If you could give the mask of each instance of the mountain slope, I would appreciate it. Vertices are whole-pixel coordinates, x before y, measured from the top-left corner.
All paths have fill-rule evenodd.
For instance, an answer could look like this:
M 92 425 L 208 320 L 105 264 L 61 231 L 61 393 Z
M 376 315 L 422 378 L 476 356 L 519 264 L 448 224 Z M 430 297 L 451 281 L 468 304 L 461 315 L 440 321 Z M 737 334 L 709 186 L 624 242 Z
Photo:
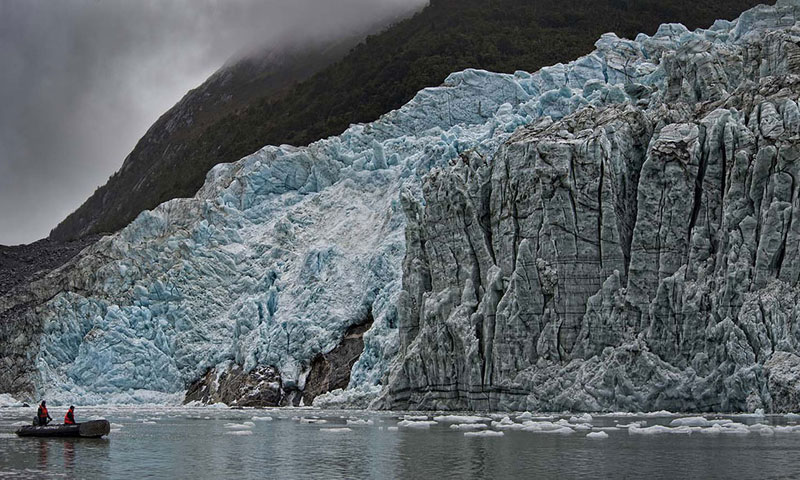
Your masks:
M 302 145 L 343 131 L 351 123 L 371 121 L 383 113 L 402 106 L 421 88 L 440 84 L 449 73 L 471 67 L 510 73 L 518 69 L 533 71 L 544 66 L 571 59 L 590 51 L 596 38 L 608 30 L 629 38 L 640 32 L 651 33 L 664 21 L 681 22 L 692 28 L 709 24 L 718 18 L 732 18 L 746 8 L 756 5 L 758 0 L 702 1 L 674 0 L 599 0 L 594 2 L 550 0 L 437 0 L 417 15 L 367 39 L 342 60 L 286 91 L 291 82 L 303 79 L 326 62 L 341 56 L 352 43 L 331 46 L 332 53 L 306 51 L 268 71 L 254 70 L 259 80 L 253 83 L 250 69 L 225 69 L 180 102 L 148 131 L 128 158 L 120 171 L 51 232 L 50 239 L 67 240 L 90 234 L 116 231 L 131 222 L 141 211 L 153 208 L 167 199 L 193 196 L 203 183 L 206 174 L 215 164 L 235 161 L 265 145 Z M 253 94 L 220 109 L 221 100 L 235 94 L 249 81 Z M 221 81 L 232 74 L 236 80 L 230 86 Z
M 207 129 L 234 112 L 264 98 L 276 98 L 284 94 L 295 84 L 342 57 L 364 37 L 360 35 L 353 35 L 329 45 L 285 46 L 252 54 L 220 69 L 199 87 L 187 93 L 180 101 L 153 124 L 125 160 L 121 168 L 79 208 L 52 230 L 49 239 L 59 241 L 71 240 L 95 233 L 115 231 L 127 224 L 141 212 L 171 198 L 192 196 L 202 182 L 206 172 L 215 164 L 193 153 L 194 147 Z

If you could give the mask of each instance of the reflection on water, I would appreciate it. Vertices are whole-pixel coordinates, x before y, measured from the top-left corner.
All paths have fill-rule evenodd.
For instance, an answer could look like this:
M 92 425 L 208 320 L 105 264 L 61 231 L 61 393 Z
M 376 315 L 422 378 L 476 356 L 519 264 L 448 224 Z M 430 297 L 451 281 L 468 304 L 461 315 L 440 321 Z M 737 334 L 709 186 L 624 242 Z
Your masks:
M 626 429 L 613 427 L 633 421 L 632 417 L 596 417 L 592 423 L 594 429 L 607 428 L 607 440 L 587 440 L 585 432 L 563 435 L 510 431 L 497 438 L 469 438 L 441 423 L 426 429 L 396 429 L 398 414 L 371 412 L 347 412 L 294 409 L 265 411 L 216 409 L 134 408 L 113 407 L 81 412 L 83 417 L 102 416 L 112 421 L 112 433 L 108 439 L 44 439 L 18 438 L 9 432 L 31 414 L 25 409 L 0 409 L 0 478 L 58 477 L 139 479 L 144 474 L 160 478 L 282 478 L 293 479 L 312 478 L 477 478 L 745 478 L 790 477 L 800 472 L 793 457 L 800 447 L 800 433 L 725 435 L 630 435 Z M 737 417 L 734 421 L 744 423 L 787 424 L 783 416 L 763 418 Z M 672 418 L 641 418 L 647 425 L 668 424 Z M 373 421 L 370 425 L 347 424 L 347 419 L 354 416 Z
M 41 470 L 46 470 L 48 465 L 48 446 L 49 442 L 45 440 L 38 440 L 39 446 L 39 466 Z
M 64 471 L 72 473 L 74 471 L 75 453 L 75 444 L 74 440 L 70 439 L 65 439 L 63 447 Z

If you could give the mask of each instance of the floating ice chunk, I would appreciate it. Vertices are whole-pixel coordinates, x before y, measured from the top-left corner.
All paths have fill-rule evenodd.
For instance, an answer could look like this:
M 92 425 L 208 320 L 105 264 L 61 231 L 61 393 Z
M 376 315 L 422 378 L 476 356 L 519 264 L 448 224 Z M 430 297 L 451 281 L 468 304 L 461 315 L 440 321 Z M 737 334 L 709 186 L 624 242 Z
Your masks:
M 523 428 L 524 424 L 520 423 L 516 423 L 507 416 L 503 416 L 501 420 L 497 421 L 492 421 L 491 424 L 492 428 L 499 430 L 519 430 Z
M 333 433 L 345 433 L 350 432 L 353 430 L 352 429 L 345 427 L 338 427 L 332 428 L 328 427 L 330 428 L 320 428 L 321 433 L 322 432 Z
M 739 423 L 730 423 L 719 426 L 722 427 L 722 433 L 729 434 L 738 434 L 745 435 L 750 433 L 750 430 L 747 425 Z
M 480 431 L 476 431 L 466 432 L 464 434 L 465 437 L 501 437 L 505 434 L 501 431 L 485 430 Z
M 680 427 L 669 427 L 661 425 L 655 425 L 653 426 L 643 428 L 632 426 L 628 429 L 629 434 L 646 435 L 671 434 L 692 434 L 692 428 L 684 426 Z
M 115 423 L 111 423 L 110 426 L 110 428 L 115 429 L 119 429 L 124 428 L 124 425 L 119 424 Z
M 450 423 L 474 423 L 483 422 L 491 420 L 489 417 L 471 416 L 446 415 L 442 416 L 436 416 L 433 420 L 437 422 Z
M 775 426 L 774 428 L 774 432 L 777 433 L 800 433 L 800 425 L 796 425 L 794 426 Z
M 590 423 L 593 421 L 593 417 L 589 413 L 585 413 L 577 416 L 572 416 L 569 418 L 569 422 L 572 423 Z
M 675 413 L 664 410 L 659 410 L 661 411 L 649 412 L 641 413 L 639 416 L 655 418 L 656 417 L 664 417 L 677 416 L 677 414 Z
M 621 428 L 640 427 L 642 427 L 645 423 L 641 421 L 636 421 L 638 422 L 633 422 L 626 424 L 618 424 L 618 427 Z
M 494 425 L 494 423 L 501 424 L 511 424 L 515 423 L 511 420 L 509 416 L 503 416 L 500 420 L 496 422 L 492 422 Z
M 430 428 L 431 425 L 435 425 L 436 423 L 435 421 L 423 420 L 419 421 L 407 420 L 403 420 L 397 424 L 399 427 L 408 428 L 425 429 Z
M 708 420 L 703 417 L 691 417 L 679 418 L 675 419 L 670 422 L 670 426 L 676 427 L 683 426 L 706 427 L 711 426 L 712 422 Z
M 272 421 L 273 419 L 273 417 L 269 416 L 253 416 L 251 419 L 251 420 L 256 421 Z
M 232 423 L 228 423 L 223 426 L 226 428 L 234 430 L 238 429 L 241 430 L 250 429 L 255 425 L 253 424 L 249 424 L 251 425 L 245 424 Z
M 566 427 L 559 427 L 559 428 L 552 430 L 543 430 L 542 433 L 555 434 L 567 435 L 572 434 L 575 432 L 572 428 Z
M 526 432 L 543 433 L 570 434 L 575 432 L 572 425 L 569 425 L 566 420 L 559 420 L 558 422 L 540 421 L 542 422 L 528 421 L 524 422 L 521 430 Z
M 231 435 L 244 436 L 252 435 L 254 433 L 250 430 L 232 430 L 234 431 L 230 431 L 226 432 L 227 435 Z
M 532 420 L 534 416 L 533 415 L 533 414 L 527 411 L 520 414 L 517 416 L 517 420 L 523 421 L 526 420 Z
M 389 426 L 385 429 L 388 431 L 398 431 L 399 429 L 398 427 L 394 426 Z
M 586 435 L 586 438 L 595 439 L 605 439 L 609 437 L 607 433 L 603 431 L 598 431 L 600 432 L 591 432 Z
M 763 424 L 754 424 L 756 425 L 751 425 L 747 428 L 751 431 L 749 432 L 757 433 L 763 436 L 771 436 L 775 434 L 774 430 L 771 426 Z
M 723 428 L 720 424 L 716 424 L 708 428 L 702 428 L 700 429 L 700 433 L 710 435 L 718 435 L 722 433 L 723 433 Z
M 785 413 L 785 418 L 790 421 L 799 421 L 800 419 L 800 414 L 792 413 L 787 413 L 786 415 Z
M 157 422 L 150 420 L 142 420 L 141 423 L 144 424 L 157 424 Z
M 347 419 L 346 422 L 349 425 L 373 425 L 373 420 L 369 419 Z
M 570 427 L 577 431 L 585 431 L 592 430 L 592 425 L 588 423 L 581 423 L 572 425 Z
M 620 430 L 620 428 L 615 426 L 612 426 L 608 427 L 593 427 L 593 430 L 604 431 L 615 431 Z
M 427 415 L 405 415 L 402 417 L 404 420 L 419 421 L 428 420 L 429 416 Z
M 479 430 L 488 428 L 487 424 L 479 423 L 466 423 L 464 424 L 456 424 L 450 425 L 450 429 L 465 431 Z

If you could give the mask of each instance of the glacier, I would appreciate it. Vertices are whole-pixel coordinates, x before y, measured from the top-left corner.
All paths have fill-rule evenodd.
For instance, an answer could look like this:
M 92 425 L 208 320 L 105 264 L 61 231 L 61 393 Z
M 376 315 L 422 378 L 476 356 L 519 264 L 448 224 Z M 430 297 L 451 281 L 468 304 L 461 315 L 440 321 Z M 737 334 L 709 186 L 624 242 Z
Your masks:
M 800 408 L 800 321 L 800 218 L 797 177 L 800 153 L 800 0 L 780 0 L 775 6 L 759 6 L 730 21 L 692 32 L 678 24 L 663 25 L 656 34 L 630 40 L 607 34 L 597 41 L 595 51 L 573 62 L 511 75 L 469 69 L 451 74 L 441 86 L 422 90 L 404 107 L 307 147 L 269 146 L 237 162 L 215 166 L 194 198 L 172 200 L 141 214 L 120 232 L 104 237 L 58 271 L 0 297 L 0 356 L 7 372 L 0 379 L 0 392 L 59 403 L 181 402 L 189 386 L 212 370 L 276 368 L 282 389 L 303 391 L 314 356 L 334 350 L 350 327 L 372 322 L 346 389 L 319 396 L 314 405 L 370 406 L 382 408 L 619 411 L 671 410 L 676 411 L 787 411 Z

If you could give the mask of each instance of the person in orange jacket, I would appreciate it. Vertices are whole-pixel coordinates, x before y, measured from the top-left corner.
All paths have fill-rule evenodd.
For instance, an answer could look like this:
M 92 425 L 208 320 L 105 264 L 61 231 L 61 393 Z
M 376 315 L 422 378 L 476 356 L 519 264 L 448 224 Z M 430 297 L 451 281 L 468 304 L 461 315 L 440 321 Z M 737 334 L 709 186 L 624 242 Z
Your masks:
M 68 411 L 65 415 L 64 420 L 64 424 L 67 425 L 75 425 L 76 423 L 74 417 L 74 406 L 70 406 Z
M 46 407 L 46 402 L 43 400 L 40 405 L 37 412 L 37 416 L 39 425 L 46 425 L 53 419 L 49 415 L 48 411 Z

